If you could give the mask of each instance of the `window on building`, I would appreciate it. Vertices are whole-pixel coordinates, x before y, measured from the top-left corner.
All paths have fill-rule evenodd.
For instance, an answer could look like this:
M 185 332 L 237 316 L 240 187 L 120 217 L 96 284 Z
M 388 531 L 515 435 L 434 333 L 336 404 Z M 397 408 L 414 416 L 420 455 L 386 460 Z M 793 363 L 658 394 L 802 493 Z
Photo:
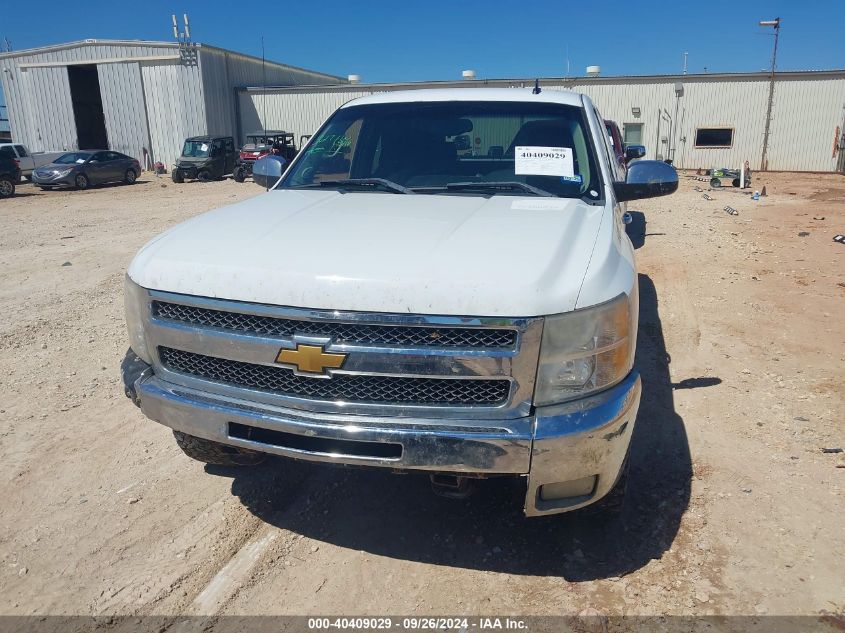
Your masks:
M 712 128 L 696 128 L 695 147 L 708 148 L 722 148 L 731 147 L 733 142 L 733 136 L 734 132 L 733 128 Z
M 643 123 L 623 123 L 623 136 L 625 145 L 643 145 L 642 139 Z

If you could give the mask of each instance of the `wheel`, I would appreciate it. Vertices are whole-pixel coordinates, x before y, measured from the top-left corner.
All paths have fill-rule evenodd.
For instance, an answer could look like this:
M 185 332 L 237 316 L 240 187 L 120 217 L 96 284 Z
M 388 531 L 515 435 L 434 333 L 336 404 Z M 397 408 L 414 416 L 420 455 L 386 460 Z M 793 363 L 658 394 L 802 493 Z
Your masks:
M 716 177 L 712 177 L 710 181 L 710 186 L 713 188 L 717 188 L 721 187 L 721 183 L 722 184 L 720 179 Z
M 180 170 L 174 170 L 171 174 L 171 178 L 174 183 L 182 183 L 184 182 L 184 178 Z
M 595 516 L 607 520 L 611 520 L 621 515 L 624 505 L 630 469 L 630 461 L 627 454 L 614 487 L 600 500 L 584 509 L 585 513 L 591 516 Z
M 15 192 L 15 184 L 11 179 L 3 177 L 5 178 L 0 178 L 0 198 L 9 198 L 13 196 Z
M 265 455 L 258 452 L 226 445 L 190 435 L 174 430 L 173 434 L 180 449 L 189 457 L 198 461 L 210 464 L 225 466 L 245 466 L 256 465 L 264 461 Z
M 732 180 L 732 186 L 736 188 L 740 187 L 740 179 L 738 178 L 736 178 Z
M 242 168 L 235 168 L 233 175 L 233 179 L 237 182 L 241 183 L 245 181 L 245 170 Z
M 84 174 L 78 174 L 75 178 L 75 185 L 77 189 L 84 190 L 88 188 L 90 184 L 88 177 Z
M 134 184 L 137 178 L 137 175 L 133 169 L 126 170 L 126 173 L 124 179 L 124 183 L 129 185 Z
M 202 170 L 197 174 L 197 179 L 201 182 L 209 182 L 212 180 L 212 176 L 208 170 Z

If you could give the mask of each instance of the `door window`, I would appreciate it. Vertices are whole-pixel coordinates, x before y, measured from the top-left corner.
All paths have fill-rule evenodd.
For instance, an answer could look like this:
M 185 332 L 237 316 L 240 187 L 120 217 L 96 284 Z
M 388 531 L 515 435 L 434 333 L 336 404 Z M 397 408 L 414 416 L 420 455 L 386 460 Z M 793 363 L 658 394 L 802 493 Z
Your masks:
M 629 145 L 643 145 L 642 138 L 642 133 L 643 123 L 625 123 L 623 127 L 624 144 Z
M 229 138 L 228 137 L 225 141 L 225 150 L 230 153 L 235 151 L 234 143 L 233 139 Z
M 23 158 L 28 157 L 28 154 L 24 146 L 20 145 L 14 145 L 15 149 L 17 152 L 19 157 Z
M 91 157 L 90 162 L 96 162 L 100 163 L 108 161 L 108 152 L 98 152 Z

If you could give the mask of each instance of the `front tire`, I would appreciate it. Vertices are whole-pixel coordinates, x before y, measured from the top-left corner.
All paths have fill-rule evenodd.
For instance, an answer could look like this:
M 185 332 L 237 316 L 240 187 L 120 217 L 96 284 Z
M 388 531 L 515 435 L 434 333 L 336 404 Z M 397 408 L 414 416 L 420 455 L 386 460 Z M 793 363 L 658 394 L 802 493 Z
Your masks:
M 265 455 L 259 452 L 226 445 L 173 430 L 173 434 L 179 447 L 188 457 L 204 463 L 223 466 L 248 466 L 260 464 L 265 459 Z
M 82 190 L 89 188 L 90 184 L 88 177 L 84 174 L 78 174 L 75 178 L 74 182 L 77 189 Z
M 244 182 L 246 177 L 244 168 L 236 168 L 233 174 L 233 178 L 236 182 L 240 183 Z
M 137 178 L 137 175 L 134 170 L 130 169 L 126 171 L 124 179 L 124 184 L 131 185 L 135 183 Z
M 5 178 L 0 178 L 0 198 L 10 198 L 14 195 L 15 191 L 15 183 L 11 179 L 3 177 Z
M 184 182 L 184 178 L 180 170 L 173 170 L 171 173 L 171 178 L 174 183 L 180 184 Z

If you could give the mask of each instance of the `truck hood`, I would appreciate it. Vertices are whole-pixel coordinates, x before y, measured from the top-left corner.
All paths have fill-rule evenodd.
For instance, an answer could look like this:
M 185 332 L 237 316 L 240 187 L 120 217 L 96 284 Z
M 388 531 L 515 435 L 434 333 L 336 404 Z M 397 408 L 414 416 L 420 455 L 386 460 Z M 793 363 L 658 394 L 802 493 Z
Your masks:
M 149 242 L 134 259 L 127 274 L 144 288 L 184 294 L 302 308 L 468 316 L 534 316 L 574 310 L 602 219 L 603 208 L 572 199 L 512 196 L 412 195 L 305 190 L 277 190 L 199 216 L 177 226 Z

